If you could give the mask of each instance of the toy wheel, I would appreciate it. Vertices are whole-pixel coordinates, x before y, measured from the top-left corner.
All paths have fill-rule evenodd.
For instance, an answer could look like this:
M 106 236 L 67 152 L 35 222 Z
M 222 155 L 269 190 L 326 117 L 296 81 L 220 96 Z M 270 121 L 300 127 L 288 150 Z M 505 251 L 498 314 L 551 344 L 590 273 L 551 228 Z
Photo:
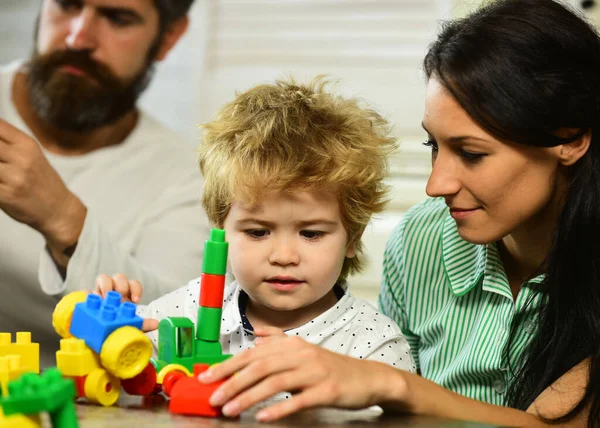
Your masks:
M 84 386 L 85 396 L 90 402 L 100 404 L 104 406 L 111 406 L 118 400 L 120 393 L 120 381 L 103 369 L 94 369 L 86 378 Z
M 123 388 L 128 394 L 133 395 L 147 396 L 154 393 L 157 383 L 156 381 L 157 377 L 156 369 L 152 363 L 148 363 L 142 372 L 136 376 L 130 379 L 124 379 L 121 383 Z
M 102 347 L 100 355 L 102 366 L 115 376 L 121 379 L 130 379 L 141 373 L 145 369 L 149 362 L 152 352 L 152 346 L 149 339 L 142 332 L 142 331 L 130 326 L 124 326 L 111 333 L 105 341 Z
M 168 364 L 159 371 L 157 375 L 157 383 L 162 384 L 167 374 L 173 372 L 180 372 L 187 376 L 192 376 L 192 374 L 185 366 L 178 364 Z
M 180 379 L 188 378 L 183 372 L 179 371 L 171 371 L 165 375 L 163 381 L 162 386 L 162 390 L 166 395 L 170 397 L 174 386 Z
M 52 318 L 52 324 L 56 332 L 63 338 L 68 338 L 73 336 L 70 333 L 70 329 L 73 312 L 77 303 L 85 302 L 89 293 L 85 291 L 76 291 L 68 294 L 62 298 L 56 306 Z

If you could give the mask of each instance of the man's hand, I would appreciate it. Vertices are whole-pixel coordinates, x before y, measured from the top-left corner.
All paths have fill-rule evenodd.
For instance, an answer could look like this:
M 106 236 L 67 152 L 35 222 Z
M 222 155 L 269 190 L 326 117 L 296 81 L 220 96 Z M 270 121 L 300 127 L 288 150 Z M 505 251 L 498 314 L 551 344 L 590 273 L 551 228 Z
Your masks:
M 73 246 L 77 241 L 82 230 L 87 210 L 81 201 L 67 188 L 58 174 L 47 160 L 38 144 L 33 138 L 0 119 L 0 209 L 19 222 L 26 224 L 38 231 L 45 237 L 51 254 L 56 262 L 66 267 L 70 255 L 63 253 L 65 249 Z

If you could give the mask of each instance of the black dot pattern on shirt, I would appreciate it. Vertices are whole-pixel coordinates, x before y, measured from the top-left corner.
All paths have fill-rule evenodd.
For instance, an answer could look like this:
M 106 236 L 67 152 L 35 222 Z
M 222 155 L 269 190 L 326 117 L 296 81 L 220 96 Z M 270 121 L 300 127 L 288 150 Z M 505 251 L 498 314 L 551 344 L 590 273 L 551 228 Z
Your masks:
M 350 306 L 341 303 L 346 294 L 343 288 L 337 285 L 333 288 L 340 303 L 303 326 L 288 332 L 290 334 L 307 339 L 312 338 L 312 343 L 321 344 L 325 347 L 361 359 L 375 358 L 401 368 L 415 371 L 416 367 L 412 363 L 409 368 L 405 361 L 411 361 L 408 346 L 397 340 L 390 341 L 385 339 L 391 335 L 397 337 L 397 327 L 390 323 L 390 319 L 378 311 L 373 311 L 373 306 L 356 299 Z M 169 316 L 186 316 L 195 320 L 196 316 L 199 279 L 185 287 L 169 294 L 169 302 L 155 309 L 154 317 L 160 319 Z M 242 325 L 236 329 L 230 324 L 229 337 L 222 336 L 223 343 L 240 350 L 251 347 L 254 339 L 254 329 L 245 314 L 249 296 L 240 288 L 237 305 Z M 232 303 L 235 293 L 231 292 L 226 295 L 224 306 Z M 228 315 L 224 309 L 222 321 L 226 324 Z M 151 338 L 157 344 L 157 334 Z M 227 353 L 238 353 L 228 348 Z M 385 344 L 384 350 L 378 343 Z

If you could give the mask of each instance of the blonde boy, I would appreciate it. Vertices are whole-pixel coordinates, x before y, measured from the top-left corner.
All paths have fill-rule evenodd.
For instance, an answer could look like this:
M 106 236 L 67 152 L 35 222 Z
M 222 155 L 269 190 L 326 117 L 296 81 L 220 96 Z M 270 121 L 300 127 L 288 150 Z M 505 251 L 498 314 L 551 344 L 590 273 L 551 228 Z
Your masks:
M 352 297 L 346 279 L 349 275 L 360 271 L 363 264 L 361 236 L 372 215 L 383 210 L 387 190 L 384 184 L 387 169 L 386 156 L 395 148 L 395 140 L 389 136 L 387 122 L 374 111 L 361 107 L 357 101 L 332 95 L 325 91 L 326 82 L 318 79 L 309 84 L 298 84 L 293 81 L 279 81 L 274 84 L 257 86 L 243 93 L 220 110 L 215 120 L 204 126 L 205 132 L 199 149 L 200 167 L 205 179 L 203 205 L 212 224 L 225 229 L 229 247 L 229 267 L 234 279 L 226 285 L 221 332 L 223 353 L 237 353 L 252 346 L 256 335 L 268 335 L 281 330 L 331 350 L 358 358 L 377 360 L 411 371 L 415 370 L 408 345 L 396 324 L 367 303 Z M 196 279 L 184 287 L 160 298 L 138 311 L 143 317 L 159 319 L 169 316 L 184 316 L 196 321 L 200 281 Z M 115 288 L 136 301 L 139 285 L 120 276 L 111 278 L 105 275 L 99 278 L 96 291 L 102 293 Z M 158 335 L 152 331 L 149 335 L 156 345 Z

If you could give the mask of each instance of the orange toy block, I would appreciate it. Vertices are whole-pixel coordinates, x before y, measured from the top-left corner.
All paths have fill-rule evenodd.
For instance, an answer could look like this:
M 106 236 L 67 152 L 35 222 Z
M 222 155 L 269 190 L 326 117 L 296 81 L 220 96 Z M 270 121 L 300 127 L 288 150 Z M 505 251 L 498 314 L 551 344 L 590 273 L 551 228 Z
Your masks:
M 0 357 L 11 355 L 19 355 L 21 367 L 25 372 L 39 373 L 39 344 L 31 342 L 31 332 L 16 332 L 16 342 L 11 343 L 11 333 L 0 333 Z
M 202 273 L 201 279 L 200 300 L 199 304 L 201 307 L 222 308 L 223 302 L 225 279 L 225 275 L 217 275 Z
M 209 404 L 209 399 L 213 392 L 225 381 L 220 381 L 210 384 L 203 384 L 197 380 L 197 376 L 202 372 L 208 369 L 209 366 L 205 364 L 196 364 L 194 367 L 194 375 L 191 377 L 181 377 L 173 386 L 171 392 L 171 399 L 169 409 L 171 413 L 176 414 L 195 415 L 209 417 L 218 417 L 222 415 L 221 411 L 221 407 L 214 407 Z

